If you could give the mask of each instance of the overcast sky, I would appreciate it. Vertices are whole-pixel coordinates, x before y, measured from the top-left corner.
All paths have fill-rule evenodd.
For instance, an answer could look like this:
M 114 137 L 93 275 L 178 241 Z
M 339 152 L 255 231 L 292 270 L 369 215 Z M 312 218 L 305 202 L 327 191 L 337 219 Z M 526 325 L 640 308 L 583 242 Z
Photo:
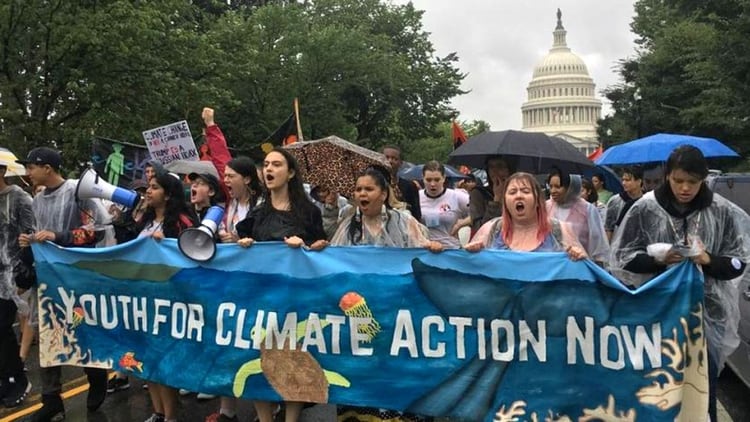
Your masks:
M 548 53 L 553 41 L 552 33 L 556 25 L 556 9 L 561 8 L 563 25 L 567 31 L 567 43 L 574 53 L 583 59 L 596 86 L 597 97 L 605 101 L 600 93 L 603 88 L 619 82 L 614 67 L 619 59 L 635 55 L 634 35 L 629 27 L 633 14 L 633 0 L 537 0 L 527 1 L 505 0 L 413 0 L 415 7 L 424 11 L 423 24 L 439 57 L 455 51 L 459 55 L 459 69 L 467 75 L 462 84 L 462 89 L 472 92 L 455 98 L 451 104 L 461 113 L 458 119 L 467 121 L 479 119 L 489 122 L 493 130 L 521 129 L 521 105 L 527 99 L 526 88 L 531 79 L 534 66 Z M 398 4 L 406 4 L 407 0 L 393 0 Z M 610 110 L 605 105 L 603 114 Z

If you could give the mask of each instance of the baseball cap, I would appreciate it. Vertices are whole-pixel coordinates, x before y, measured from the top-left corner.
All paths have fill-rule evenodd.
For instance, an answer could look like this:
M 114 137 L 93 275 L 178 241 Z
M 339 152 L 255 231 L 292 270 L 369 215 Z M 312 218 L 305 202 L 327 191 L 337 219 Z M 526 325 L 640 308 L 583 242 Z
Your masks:
M 16 160 L 16 162 L 25 166 L 29 164 L 42 165 L 49 165 L 55 169 L 60 169 L 62 162 L 62 157 L 58 151 L 47 147 L 39 147 L 31 150 L 28 154 L 26 160 Z
M 217 202 L 224 202 L 224 193 L 220 185 L 219 181 L 217 177 L 210 173 L 199 173 L 193 172 L 188 174 L 188 181 L 192 182 L 199 178 L 204 180 L 211 188 L 215 193 L 214 200 Z

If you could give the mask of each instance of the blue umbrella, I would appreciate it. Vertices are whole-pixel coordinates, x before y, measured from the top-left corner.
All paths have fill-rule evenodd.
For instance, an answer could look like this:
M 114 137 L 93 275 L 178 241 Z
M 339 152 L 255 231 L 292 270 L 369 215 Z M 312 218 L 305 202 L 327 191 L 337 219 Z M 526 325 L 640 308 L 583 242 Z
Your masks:
M 414 165 L 410 167 L 399 171 L 399 177 L 408 180 L 421 180 L 423 177 L 423 171 L 424 163 L 419 165 Z M 462 179 L 468 177 L 462 173 L 454 167 L 444 164 L 446 176 L 447 179 Z
M 595 161 L 597 165 L 624 165 L 657 162 L 665 162 L 674 149 L 682 145 L 692 145 L 701 150 L 706 158 L 727 157 L 740 157 L 737 153 L 716 139 L 676 134 L 668 134 L 660 133 L 611 147 L 605 150 L 603 154 Z

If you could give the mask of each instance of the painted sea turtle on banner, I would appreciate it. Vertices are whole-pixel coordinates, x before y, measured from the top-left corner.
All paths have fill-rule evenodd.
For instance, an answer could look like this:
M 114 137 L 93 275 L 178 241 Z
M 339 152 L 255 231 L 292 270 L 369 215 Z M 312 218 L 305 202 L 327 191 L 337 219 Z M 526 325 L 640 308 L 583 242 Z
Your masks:
M 346 388 L 350 387 L 350 382 L 339 373 L 324 369 L 310 353 L 297 347 L 293 350 L 287 341 L 280 349 L 276 343 L 270 348 L 266 347 L 266 333 L 264 329 L 260 334 L 261 348 L 260 357 L 247 362 L 240 367 L 235 376 L 233 383 L 233 392 L 236 397 L 242 397 L 247 380 L 251 376 L 262 373 L 277 393 L 286 401 L 296 401 L 314 403 L 328 403 L 328 385 L 334 385 Z M 297 344 L 301 341 L 307 332 L 309 320 L 297 323 Z M 331 323 L 324 319 L 315 321 L 315 327 L 322 330 Z
M 325 186 L 345 197 L 351 198 L 354 192 L 357 176 L 363 172 L 368 166 L 377 165 L 391 168 L 384 155 L 370 150 L 335 136 L 330 136 L 322 139 L 306 142 L 299 142 L 283 147 L 294 155 L 302 171 L 302 179 L 312 186 Z

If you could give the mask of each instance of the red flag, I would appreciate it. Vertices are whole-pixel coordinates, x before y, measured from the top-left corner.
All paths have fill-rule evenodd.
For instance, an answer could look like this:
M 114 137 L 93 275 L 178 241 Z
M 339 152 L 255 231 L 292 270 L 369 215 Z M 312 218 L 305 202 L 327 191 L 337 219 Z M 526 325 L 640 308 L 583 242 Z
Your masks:
M 454 150 L 464 144 L 468 139 L 467 135 L 458 123 L 454 120 L 452 123 L 452 134 L 453 144 Z
M 597 159 L 603 154 L 603 150 L 602 146 L 599 146 L 598 148 L 594 150 L 591 154 L 588 155 L 588 159 L 592 160 L 590 161 L 594 161 Z

